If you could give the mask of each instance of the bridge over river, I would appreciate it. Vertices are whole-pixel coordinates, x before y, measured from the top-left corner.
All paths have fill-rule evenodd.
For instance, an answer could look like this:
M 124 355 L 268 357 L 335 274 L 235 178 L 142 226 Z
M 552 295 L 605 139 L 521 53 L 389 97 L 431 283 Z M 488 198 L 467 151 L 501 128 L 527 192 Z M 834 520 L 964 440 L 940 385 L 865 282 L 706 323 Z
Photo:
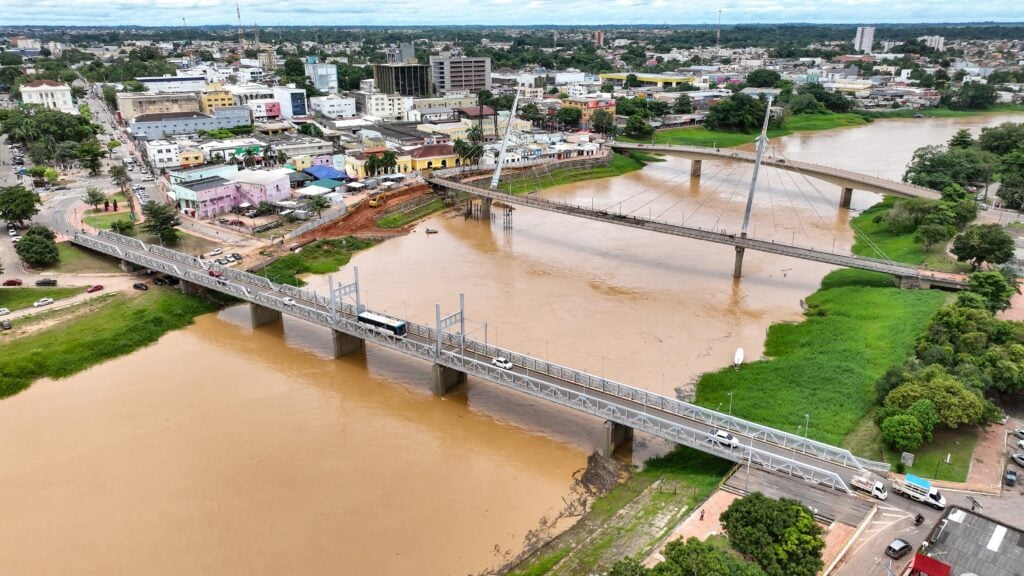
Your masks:
M 608 456 L 617 445 L 630 440 L 635 429 L 658 437 L 802 481 L 850 494 L 849 478 L 871 471 L 886 472 L 890 465 L 857 458 L 847 450 L 745 420 L 509 350 L 466 338 L 464 309 L 442 316 L 439 304 L 434 327 L 406 321 L 407 333 L 403 338 L 358 321 L 358 313 L 371 312 L 397 318 L 382 311 L 370 311 L 361 305 L 357 270 L 354 283 L 336 285 L 332 276 L 328 295 L 274 283 L 269 279 L 103 230 L 96 235 L 73 233 L 70 242 L 122 260 L 122 264 L 139 266 L 179 278 L 184 292 L 206 289 L 231 295 L 248 302 L 253 328 L 276 321 L 286 314 L 330 329 L 337 357 L 357 351 L 369 342 L 431 363 L 433 393 L 442 395 L 469 376 L 605 420 L 605 435 L 600 450 Z M 738 441 L 735 446 L 727 446 L 709 441 L 709 432 L 716 429 L 731 431 Z M 513 365 L 509 370 L 491 364 L 495 357 L 509 358 Z

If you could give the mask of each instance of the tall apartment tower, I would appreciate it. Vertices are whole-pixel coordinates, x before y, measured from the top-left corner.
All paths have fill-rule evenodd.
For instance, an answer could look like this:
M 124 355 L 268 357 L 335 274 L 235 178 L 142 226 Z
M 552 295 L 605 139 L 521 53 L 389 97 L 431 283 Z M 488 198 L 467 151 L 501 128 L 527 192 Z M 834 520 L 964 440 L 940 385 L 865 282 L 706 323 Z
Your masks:
M 867 53 L 871 53 L 874 41 L 875 27 L 858 27 L 856 33 L 854 41 L 854 47 L 855 51 Z
M 445 93 L 456 91 L 466 91 L 474 93 L 484 90 L 490 90 L 492 85 L 491 76 L 491 60 L 487 57 L 456 57 L 430 56 L 431 75 L 435 91 Z
M 603 47 L 605 43 L 605 34 L 603 30 L 595 30 L 591 32 L 591 37 L 592 41 L 595 45 L 599 47 Z
M 402 96 L 425 97 L 432 94 L 431 85 L 431 70 L 429 65 L 423 64 L 373 64 L 375 89 L 386 94 L 397 94 Z

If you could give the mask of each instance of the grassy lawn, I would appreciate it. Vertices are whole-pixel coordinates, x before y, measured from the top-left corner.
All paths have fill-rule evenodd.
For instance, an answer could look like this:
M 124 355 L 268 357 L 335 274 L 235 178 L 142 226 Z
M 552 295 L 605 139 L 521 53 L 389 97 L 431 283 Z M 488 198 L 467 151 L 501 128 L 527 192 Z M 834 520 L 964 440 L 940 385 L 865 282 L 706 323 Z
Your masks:
M 63 273 L 115 273 L 120 271 L 116 261 L 89 250 L 84 249 L 67 242 L 57 243 L 60 259 L 57 264 L 47 269 L 49 271 Z
M 197 316 L 215 310 L 219 305 L 201 298 L 183 295 L 175 290 L 151 290 L 132 298 L 119 294 L 110 296 L 99 310 L 30 335 L 4 342 L 4 352 L 0 356 L 0 398 L 12 395 L 28 387 L 35 379 L 65 377 L 106 360 L 129 353 L 143 346 L 153 343 L 166 332 L 186 326 Z
M 729 391 L 733 392 L 733 414 L 794 433 L 803 433 L 804 415 L 810 414 L 810 437 L 839 445 L 858 425 L 873 406 L 875 381 L 892 365 L 903 362 L 912 352 L 917 337 L 937 309 L 945 302 L 946 294 L 935 291 L 909 291 L 896 289 L 887 275 L 855 270 L 838 270 L 824 277 L 821 289 L 807 298 L 809 308 L 804 321 L 798 324 L 776 324 L 770 327 L 765 346 L 765 359 L 742 366 L 739 370 L 728 368 L 703 375 L 698 384 L 697 403 L 712 408 L 729 403 Z
M 970 466 L 973 452 L 978 440 L 978 431 L 972 428 L 964 429 L 954 430 L 936 430 L 932 442 L 921 447 L 915 453 L 914 465 L 905 471 L 925 478 L 961 482 L 966 481 Z M 901 455 L 891 451 L 887 455 L 887 460 L 895 466 Z M 950 457 L 950 465 L 944 464 L 948 453 Z
M 924 265 L 933 270 L 956 272 L 968 271 L 971 267 L 965 263 L 958 262 L 944 251 L 942 246 L 933 246 L 931 250 L 926 252 L 922 244 L 915 242 L 912 234 L 892 235 L 884 222 L 875 224 L 873 220 L 876 216 L 890 211 L 897 199 L 888 195 L 883 201 L 873 206 L 851 220 L 851 227 L 857 232 L 856 241 L 852 249 L 854 254 L 868 257 L 885 259 L 911 264 Z
M 581 181 L 617 176 L 640 169 L 652 158 L 649 154 L 634 155 L 614 153 L 608 165 L 589 169 L 563 168 L 554 170 L 544 175 L 534 178 L 525 178 L 500 183 L 499 187 L 502 191 L 517 195 L 529 193 L 545 188 Z M 658 158 L 654 161 L 664 161 Z
M 702 127 L 688 127 L 659 130 L 654 135 L 654 143 L 712 147 L 734 147 L 753 142 L 758 135 L 754 133 L 748 134 L 743 133 L 715 131 Z M 787 118 L 784 128 L 769 130 L 768 138 L 775 138 L 801 131 L 818 131 L 867 124 L 868 120 L 857 114 L 848 113 L 846 114 L 823 114 L 795 115 Z M 618 137 L 623 141 L 648 143 L 651 139 L 637 139 L 626 137 Z
M 177 229 L 178 241 L 173 244 L 166 244 L 165 247 L 187 254 L 197 256 L 208 252 L 222 244 L 191 234 Z M 157 237 L 142 233 L 137 229 L 136 237 L 140 240 L 149 244 L 160 245 L 160 241 Z
M 300 286 L 305 283 L 296 276 L 304 273 L 325 274 L 334 272 L 349 262 L 353 253 L 373 246 L 372 242 L 351 237 L 336 239 L 320 240 L 304 246 L 301 250 L 279 258 L 258 273 L 278 283 Z
M 64 287 L 16 288 L 6 287 L 0 289 L 0 308 L 7 308 L 12 311 L 31 307 L 32 303 L 42 298 L 48 297 L 57 300 L 75 295 L 85 291 L 84 287 Z
M 128 211 L 124 211 L 115 213 L 98 211 L 98 213 L 94 213 L 90 209 L 82 219 L 86 224 L 94 228 L 105 230 L 111 229 L 111 223 L 117 220 L 130 220 Z
M 1024 105 L 1002 104 L 997 104 L 986 110 L 952 110 L 944 107 L 940 107 L 917 110 L 875 111 L 870 111 L 862 114 L 872 118 L 913 118 L 917 113 L 927 117 L 966 117 L 990 114 L 1015 113 L 1024 113 Z
M 560 563 L 556 574 L 584 576 L 605 571 L 621 557 L 648 553 L 684 515 L 704 501 L 718 485 L 733 463 L 690 448 L 678 447 L 669 454 L 650 460 L 627 481 L 594 501 L 589 511 L 574 526 L 542 547 L 520 564 L 511 574 L 521 576 L 538 576 L 549 573 L 555 564 Z M 659 532 L 654 526 L 656 518 L 670 518 Z M 648 490 L 659 480 L 661 489 Z
M 444 201 L 441 199 L 436 199 L 427 204 L 409 212 L 392 214 L 378 219 L 376 223 L 378 228 L 390 229 L 401 228 L 417 220 L 444 208 Z

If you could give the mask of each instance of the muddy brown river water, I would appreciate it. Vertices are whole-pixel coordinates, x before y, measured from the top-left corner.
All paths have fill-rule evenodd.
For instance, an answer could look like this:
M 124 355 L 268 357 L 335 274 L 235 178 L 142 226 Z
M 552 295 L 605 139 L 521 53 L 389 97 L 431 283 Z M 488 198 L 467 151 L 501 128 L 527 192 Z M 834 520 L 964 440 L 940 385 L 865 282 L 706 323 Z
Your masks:
M 600 421 L 473 380 L 441 400 L 429 394 L 430 366 L 371 345 L 364 353 L 333 361 L 327 331 L 296 320 L 251 331 L 245 307 L 232 307 L 161 339 L 157 344 L 60 381 L 41 381 L 0 405 L 0 574 L 464 574 L 483 570 L 519 550 L 524 534 L 558 509 L 602 431 Z M 391 240 L 355 256 L 368 305 L 425 323 L 432 321 L 435 302 L 450 313 L 465 293 L 470 336 L 488 341 L 669 395 L 702 373 L 729 364 L 737 347 L 758 358 L 768 325 L 800 319 L 799 300 L 815 290 L 829 266 L 748 252 L 743 280 L 731 278 L 733 250 L 724 247 L 522 209 L 514 211 L 513 229 L 439 215 L 406 237 Z M 623 177 L 548 189 L 543 196 L 673 221 L 738 231 L 751 168 L 706 162 L 701 186 L 691 185 L 688 161 L 672 158 Z M 772 143 L 783 156 L 898 178 L 916 147 L 944 141 L 960 127 L 978 128 L 1021 117 L 990 117 L 885 121 L 854 129 L 791 136 Z M 760 177 L 751 235 L 847 251 L 852 239 L 835 187 L 770 170 Z M 668 448 L 661 441 L 639 437 L 632 457 L 637 461 Z M 865 209 L 879 197 L 857 191 L 852 208 Z M 317 276 L 310 285 L 324 290 L 327 278 Z M 426 224 L 441 233 L 424 235 Z

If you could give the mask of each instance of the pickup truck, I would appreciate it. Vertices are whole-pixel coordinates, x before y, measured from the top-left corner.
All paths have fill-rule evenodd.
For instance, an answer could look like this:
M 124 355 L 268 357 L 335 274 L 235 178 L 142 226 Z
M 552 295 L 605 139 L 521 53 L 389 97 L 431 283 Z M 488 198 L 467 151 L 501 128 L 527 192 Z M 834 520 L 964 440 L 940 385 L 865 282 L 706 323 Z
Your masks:
M 895 480 L 892 487 L 894 492 L 903 496 L 926 504 L 942 511 L 946 506 L 946 500 L 936 488 L 932 486 L 930 482 L 912 474 L 907 474 L 905 481 Z
M 869 494 L 875 498 L 883 501 L 887 499 L 888 493 L 883 482 L 875 480 L 869 475 L 852 477 L 850 484 L 853 488 Z

